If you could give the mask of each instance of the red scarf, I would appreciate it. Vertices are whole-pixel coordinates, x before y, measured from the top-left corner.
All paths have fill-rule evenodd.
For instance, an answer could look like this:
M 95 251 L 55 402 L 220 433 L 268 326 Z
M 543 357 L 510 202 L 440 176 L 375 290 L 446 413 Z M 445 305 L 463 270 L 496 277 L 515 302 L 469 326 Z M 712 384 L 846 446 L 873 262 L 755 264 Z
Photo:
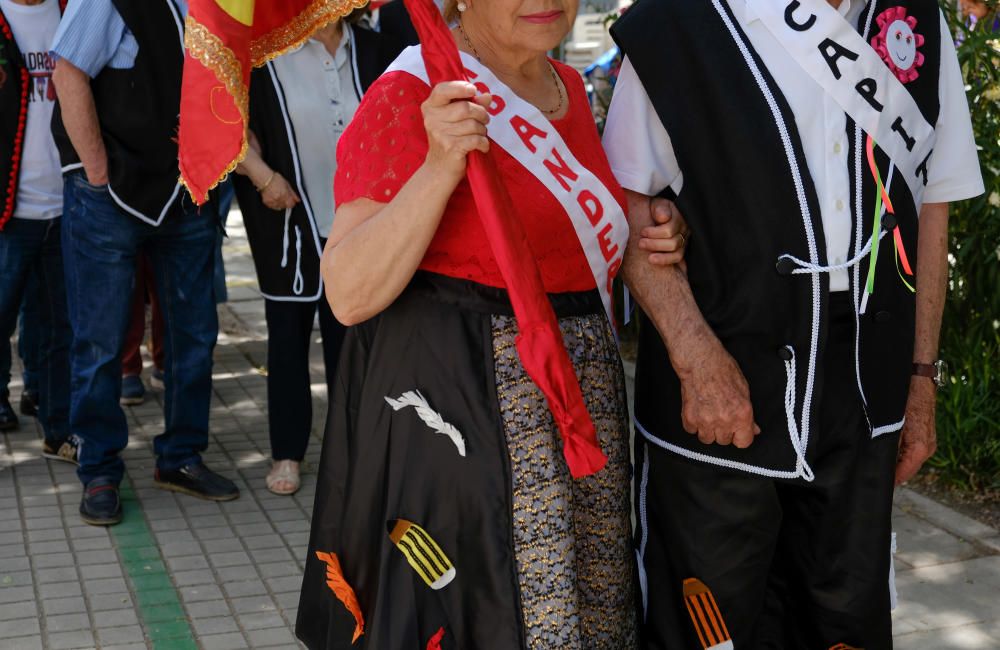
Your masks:
M 599 447 L 594 426 L 586 407 L 574 369 L 564 345 L 554 312 L 545 292 L 537 266 L 524 232 L 517 220 L 505 218 L 515 210 L 508 189 L 502 184 L 492 156 L 473 151 L 468 157 L 467 174 L 484 228 L 509 293 L 520 331 L 516 343 L 520 359 L 526 371 L 546 397 L 564 442 L 564 454 L 572 475 L 577 478 L 598 472 L 608 460 Z M 456 44 L 440 13 L 431 0 L 404 0 L 421 42 L 426 68 L 432 85 L 445 81 L 465 79 Z

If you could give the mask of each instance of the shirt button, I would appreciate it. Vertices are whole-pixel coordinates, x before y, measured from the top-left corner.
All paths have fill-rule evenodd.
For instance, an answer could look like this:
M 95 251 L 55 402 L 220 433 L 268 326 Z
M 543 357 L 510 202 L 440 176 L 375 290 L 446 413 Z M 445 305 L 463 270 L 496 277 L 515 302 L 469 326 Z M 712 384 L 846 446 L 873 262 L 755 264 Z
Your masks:
M 838 211 L 842 211 L 844 208 L 844 202 L 841 200 L 837 200 L 835 204 L 836 208 Z
M 840 154 L 842 150 L 842 145 L 838 142 L 834 144 L 833 148 L 833 152 L 836 154 Z

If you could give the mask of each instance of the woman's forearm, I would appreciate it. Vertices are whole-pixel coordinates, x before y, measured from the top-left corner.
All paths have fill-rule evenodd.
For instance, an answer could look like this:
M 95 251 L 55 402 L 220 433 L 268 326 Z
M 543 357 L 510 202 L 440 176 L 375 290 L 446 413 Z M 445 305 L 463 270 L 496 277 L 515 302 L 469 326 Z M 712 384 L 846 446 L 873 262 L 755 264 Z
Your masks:
M 248 177 L 255 187 L 259 188 L 267 182 L 273 172 L 269 165 L 265 162 L 256 147 L 251 145 L 247 150 L 247 154 L 243 161 L 238 164 L 235 170 L 238 174 Z M 252 144 L 255 140 L 255 137 L 252 131 L 249 131 L 248 136 Z
M 335 315 L 343 324 L 352 325 L 368 319 L 385 309 L 398 297 L 413 277 L 437 229 L 448 201 L 460 179 L 426 164 L 418 169 L 390 203 L 382 204 L 366 199 L 360 199 L 339 207 L 322 261 L 322 272 L 328 300 Z

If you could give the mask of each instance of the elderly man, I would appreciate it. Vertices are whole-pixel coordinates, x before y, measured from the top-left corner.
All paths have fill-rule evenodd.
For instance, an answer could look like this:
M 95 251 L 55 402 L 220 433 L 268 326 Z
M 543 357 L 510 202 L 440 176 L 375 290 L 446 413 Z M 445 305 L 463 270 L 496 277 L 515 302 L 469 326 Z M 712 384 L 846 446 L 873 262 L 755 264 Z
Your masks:
M 939 328 L 946 286 L 948 204 L 984 191 L 957 56 L 935 0 L 640 0 L 612 29 L 625 57 L 605 131 L 605 143 L 617 178 L 630 193 L 631 211 L 649 216 L 650 195 L 673 196 L 691 228 L 686 267 L 655 268 L 635 258 L 624 266 L 644 311 L 636 387 L 638 543 L 647 648 L 890 648 L 890 517 L 893 486 L 912 476 L 935 448 L 934 412 Z
M 63 237 L 70 318 L 74 334 L 71 356 L 72 388 L 70 430 L 82 440 L 78 473 L 85 487 L 79 512 L 86 523 L 109 526 L 122 519 L 118 488 L 125 469 L 119 454 L 127 445 L 127 422 L 119 404 L 121 385 L 121 350 L 129 313 L 137 256 L 142 248 L 150 253 L 166 327 L 164 432 L 154 440 L 156 486 L 219 502 L 239 497 L 235 484 L 205 467 L 199 454 L 207 448 L 212 358 L 218 327 L 212 288 L 218 211 L 210 209 L 199 212 L 179 186 L 176 137 L 183 57 L 183 22 L 186 6 L 174 0 L 77 0 L 70 2 L 52 47 L 58 59 L 54 75 L 61 111 L 52 124 L 66 177 Z

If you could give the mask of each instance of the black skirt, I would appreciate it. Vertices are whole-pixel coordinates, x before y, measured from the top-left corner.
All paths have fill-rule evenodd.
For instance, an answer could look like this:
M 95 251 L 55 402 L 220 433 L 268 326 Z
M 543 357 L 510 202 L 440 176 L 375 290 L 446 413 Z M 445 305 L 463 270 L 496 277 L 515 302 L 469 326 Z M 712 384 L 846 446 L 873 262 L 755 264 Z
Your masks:
M 335 394 L 323 446 L 310 543 L 296 629 L 308 648 L 361 648 L 383 650 L 423 650 L 427 648 L 563 650 L 636 647 L 636 569 L 631 544 L 627 407 L 621 361 L 597 291 L 550 296 L 608 465 L 599 473 L 574 482 L 563 458 L 561 440 L 543 396 L 521 367 L 514 344 L 517 328 L 505 291 L 442 276 L 419 273 L 401 297 L 382 314 L 349 331 L 342 353 Z M 338 594 L 340 576 L 356 595 L 358 620 Z

